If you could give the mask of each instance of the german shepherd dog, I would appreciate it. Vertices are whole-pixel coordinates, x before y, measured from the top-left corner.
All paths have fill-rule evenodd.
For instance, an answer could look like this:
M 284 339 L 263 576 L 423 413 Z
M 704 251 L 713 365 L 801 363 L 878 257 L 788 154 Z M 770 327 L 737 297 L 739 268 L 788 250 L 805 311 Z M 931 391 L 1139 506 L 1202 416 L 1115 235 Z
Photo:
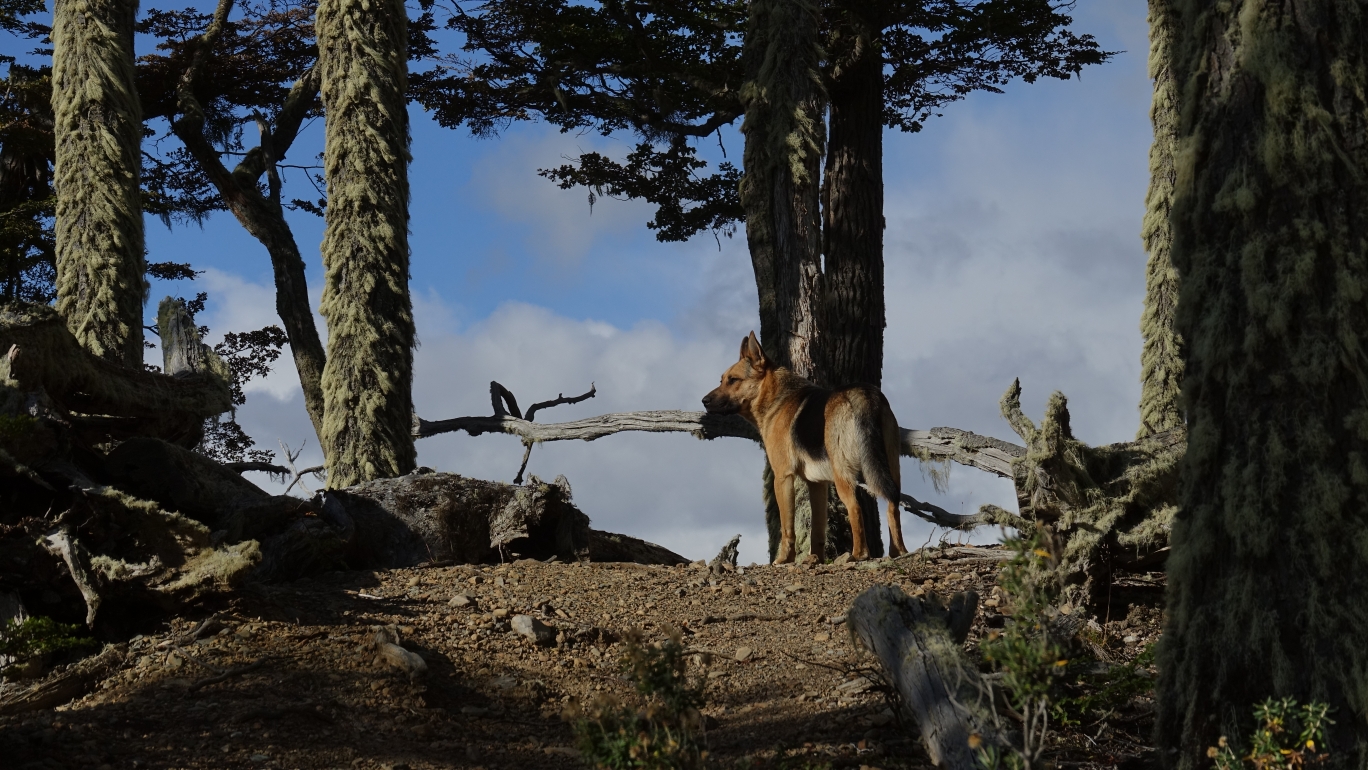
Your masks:
M 759 429 L 774 477 L 774 490 L 780 513 L 781 541 L 774 564 L 791 563 L 796 557 L 794 524 L 795 484 L 801 478 L 808 486 L 812 515 L 811 550 L 805 561 L 820 563 L 824 555 L 827 517 L 828 481 L 833 483 L 848 512 L 853 539 L 852 558 L 868 558 L 867 540 L 855 489 L 863 481 L 888 503 L 887 512 L 891 539 L 890 556 L 906 553 L 897 504 L 900 492 L 899 433 L 897 422 L 885 396 L 874 386 L 856 385 L 827 391 L 785 369 L 770 364 L 753 332 L 741 342 L 740 359 L 722 374 L 720 386 L 701 399 L 708 413 L 740 415 Z

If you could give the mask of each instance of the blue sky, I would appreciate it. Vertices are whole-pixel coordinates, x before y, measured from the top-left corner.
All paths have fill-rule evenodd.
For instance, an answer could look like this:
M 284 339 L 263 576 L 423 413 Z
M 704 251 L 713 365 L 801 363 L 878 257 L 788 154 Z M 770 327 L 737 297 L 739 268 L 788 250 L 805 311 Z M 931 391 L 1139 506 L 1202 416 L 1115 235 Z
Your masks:
M 885 143 L 887 301 L 885 389 L 903 427 L 955 426 L 1014 440 L 996 403 L 1014 377 L 1021 377 L 1027 414 L 1038 417 L 1051 390 L 1068 394 L 1077 436 L 1094 444 L 1128 440 L 1136 428 L 1144 258 L 1139 238 L 1150 138 L 1144 2 L 1078 0 L 1074 25 L 1122 55 L 1072 81 L 1010 85 L 1004 95 L 980 94 L 950 106 L 918 135 L 888 132 Z M 417 109 L 412 114 L 412 286 L 421 345 L 416 354 L 415 404 L 427 419 L 488 413 L 488 381 L 502 381 L 525 403 L 598 386 L 598 398 L 547 412 L 542 420 L 567 420 L 610 411 L 699 407 L 698 400 L 734 359 L 740 338 L 757 325 L 755 289 L 743 238 L 701 236 L 686 244 L 659 244 L 645 227 L 651 209 L 641 204 L 601 199 L 590 215 L 585 190 L 561 191 L 534 172 L 588 148 L 621 156 L 630 141 L 561 134 L 540 125 L 516 125 L 495 140 L 439 128 Z M 549 479 L 565 473 L 595 526 L 648 538 L 695 558 L 710 556 L 733 534 L 742 533 L 742 562 L 765 558 L 758 482 L 763 460 L 757 447 L 738 441 L 699 442 L 687 436 L 634 434 L 537 447 L 528 470 Z M 205 320 L 218 334 L 275 323 L 268 256 L 229 215 L 215 215 L 202 227 L 166 228 L 148 220 L 149 259 L 189 262 L 206 272 L 196 283 L 153 286 L 151 308 L 164 293 L 211 292 Z M 239 419 L 263 447 L 308 442 L 302 463 L 318 458 L 288 355 L 269 378 L 251 385 Z M 522 448 L 512 437 L 461 435 L 421 440 L 419 462 L 441 470 L 508 481 L 516 471 Z M 1014 505 L 1010 484 L 967 468 L 954 468 L 948 493 L 938 495 L 910 460 L 904 460 L 904 490 L 957 511 L 987 502 Z M 305 213 L 290 217 L 316 301 L 322 273 L 318 252 L 323 222 Z M 290 162 L 307 163 L 321 148 L 321 124 L 303 133 Z M 919 522 L 904 522 L 909 544 L 938 535 Z M 317 197 L 302 178 L 288 179 L 286 197 Z M 739 157 L 740 138 L 731 134 L 727 151 Z

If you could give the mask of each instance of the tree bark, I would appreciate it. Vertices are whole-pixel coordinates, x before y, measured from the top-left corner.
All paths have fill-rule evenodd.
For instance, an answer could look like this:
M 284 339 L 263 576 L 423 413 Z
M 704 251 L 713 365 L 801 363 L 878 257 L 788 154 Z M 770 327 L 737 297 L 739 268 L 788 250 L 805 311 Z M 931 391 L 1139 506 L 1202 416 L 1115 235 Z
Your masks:
M 173 124 L 173 129 L 205 173 L 232 214 L 246 230 L 266 248 L 273 268 L 276 291 L 276 308 L 287 335 L 304 396 L 305 407 L 318 437 L 322 439 L 323 410 L 322 376 L 326 356 L 314 322 L 305 273 L 305 265 L 283 211 L 275 164 L 284 159 L 298 132 L 304 117 L 319 95 L 319 77 L 315 67 L 295 84 L 271 126 L 259 120 L 261 140 L 231 172 L 223 163 L 220 154 L 203 134 L 205 115 L 193 92 L 233 6 L 232 0 L 221 0 L 210 28 L 201 37 L 193 59 L 176 91 L 181 115 Z M 258 182 L 263 174 L 268 174 L 270 197 L 261 193 Z
M 824 312 L 821 347 L 828 387 L 861 383 L 881 385 L 885 312 L 883 246 L 884 221 L 882 163 L 883 97 L 883 64 L 877 28 L 852 11 L 844 14 L 841 35 L 829 44 L 834 61 L 828 81 L 829 107 L 829 135 L 823 183 Z
M 140 370 L 143 358 L 143 303 L 146 297 L 143 224 L 140 191 L 142 117 L 135 86 L 133 34 L 137 0 L 56 0 L 53 9 L 53 93 L 55 150 L 57 309 L 82 346 L 98 356 Z
M 328 323 L 329 343 L 322 381 L 324 401 L 323 444 L 331 489 L 374 479 L 402 475 L 415 468 L 415 450 L 410 432 L 414 325 L 409 291 L 408 202 L 408 127 L 406 97 L 406 11 L 401 0 L 323 0 L 317 11 L 316 26 L 326 123 L 325 170 L 330 195 L 322 250 L 326 274 L 320 311 Z
M 1151 174 L 1142 229 L 1142 238 L 1148 257 L 1146 272 L 1146 293 L 1141 323 L 1143 335 L 1139 439 L 1181 426 L 1180 390 L 1183 371 L 1181 339 L 1174 330 L 1174 317 L 1178 296 L 1179 277 L 1172 260 L 1170 214 L 1174 194 L 1179 95 L 1170 60 L 1175 35 L 1172 0 L 1149 0 L 1149 75 L 1155 81 L 1151 114 L 1154 136 L 1149 156 Z
M 819 187 L 823 131 L 822 113 L 825 105 L 819 74 L 818 17 L 817 7 L 806 0 L 751 0 L 742 55 L 746 74 L 741 96 L 746 114 L 743 124 L 745 173 L 740 184 L 740 200 L 745 211 L 747 240 L 756 280 L 759 302 L 761 344 L 772 361 L 814 381 L 824 381 L 816 349 L 821 310 L 821 233 Z M 764 478 L 767 528 L 778 531 L 778 507 L 771 488 L 773 475 L 767 460 Z M 798 484 L 798 518 L 810 511 L 805 485 Z M 770 542 L 771 553 L 777 548 L 777 541 Z
M 878 27 L 853 7 L 840 12 L 838 32 L 828 43 L 829 136 L 823 182 L 823 298 L 820 353 L 827 387 L 862 383 L 880 386 L 885 320 L 883 245 L 884 220 L 882 166 L 883 66 Z M 883 553 L 879 535 L 885 528 L 877 501 L 862 489 L 856 492 L 872 554 Z M 847 524 L 844 504 L 832 493 L 828 522 L 833 525 Z
M 1177 37 L 1170 62 L 1182 100 L 1172 217 L 1174 262 L 1182 278 L 1176 330 L 1185 342 L 1183 392 L 1190 434 L 1168 564 L 1169 590 L 1157 685 L 1159 757 L 1172 768 L 1209 766 L 1205 751 L 1223 735 L 1242 745 L 1253 730 L 1253 707 L 1270 696 L 1327 703 L 1335 716 L 1327 735 L 1333 763 L 1350 768 L 1368 765 L 1368 610 L 1368 552 L 1363 545 L 1368 526 L 1368 349 L 1368 309 L 1363 298 L 1368 275 L 1368 118 L 1363 7 L 1349 0 L 1221 3 L 1214 0 L 1175 1 Z

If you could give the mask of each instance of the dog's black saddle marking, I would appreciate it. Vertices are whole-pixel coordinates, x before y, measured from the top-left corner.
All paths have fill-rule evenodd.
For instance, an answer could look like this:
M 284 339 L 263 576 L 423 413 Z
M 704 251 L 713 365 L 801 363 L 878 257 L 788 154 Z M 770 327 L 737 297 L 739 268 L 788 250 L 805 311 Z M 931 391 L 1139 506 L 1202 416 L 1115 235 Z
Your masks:
M 825 444 L 825 408 L 832 392 L 813 387 L 805 393 L 793 426 L 794 441 L 799 450 L 813 460 L 822 461 L 827 459 Z

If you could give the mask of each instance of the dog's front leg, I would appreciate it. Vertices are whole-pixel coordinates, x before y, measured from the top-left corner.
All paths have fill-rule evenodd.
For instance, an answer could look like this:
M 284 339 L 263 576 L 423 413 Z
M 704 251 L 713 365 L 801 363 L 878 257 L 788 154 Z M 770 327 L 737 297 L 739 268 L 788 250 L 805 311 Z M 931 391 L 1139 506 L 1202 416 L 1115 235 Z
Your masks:
M 793 563 L 796 553 L 794 513 L 795 505 L 794 475 L 790 473 L 785 475 L 776 473 L 774 477 L 774 492 L 779 510 L 781 534 L 781 539 L 776 557 L 773 564 Z

